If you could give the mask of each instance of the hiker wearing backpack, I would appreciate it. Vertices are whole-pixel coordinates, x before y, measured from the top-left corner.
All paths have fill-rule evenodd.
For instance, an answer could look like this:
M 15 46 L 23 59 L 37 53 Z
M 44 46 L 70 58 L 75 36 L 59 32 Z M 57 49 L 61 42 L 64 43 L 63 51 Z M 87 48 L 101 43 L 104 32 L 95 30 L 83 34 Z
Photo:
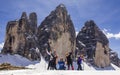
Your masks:
M 64 58 L 60 58 L 59 62 L 58 60 L 59 70 L 65 70 L 66 69 L 64 60 L 62 59 Z

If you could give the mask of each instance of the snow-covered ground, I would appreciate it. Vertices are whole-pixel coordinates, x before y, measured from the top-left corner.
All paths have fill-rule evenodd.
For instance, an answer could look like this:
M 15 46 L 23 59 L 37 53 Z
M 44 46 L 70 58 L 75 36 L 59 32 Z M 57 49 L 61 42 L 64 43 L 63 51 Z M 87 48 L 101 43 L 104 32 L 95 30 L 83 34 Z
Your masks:
M 18 70 L 14 71 L 2 71 L 1 70 L 0 75 L 119 75 L 120 73 L 120 71 L 75 71 L 77 70 L 73 71 L 54 71 L 56 70 L 50 71 L 41 71 L 43 72 L 40 71 L 38 72 L 30 70 Z
M 116 70 L 108 70 L 110 71 L 106 70 L 98 71 L 93 67 L 84 62 L 83 62 L 82 66 L 84 67 L 84 71 L 70 70 L 58 71 L 60 70 L 46 70 L 47 66 L 47 63 L 43 60 L 45 59 L 41 58 L 41 62 L 39 62 L 35 64 L 31 64 L 25 67 L 27 67 L 31 69 L 19 70 L 11 70 L 7 71 L 9 70 L 1 71 L 0 70 L 0 75 L 88 75 L 86 74 L 93 75 L 119 75 L 120 73 L 120 69 L 116 66 L 112 64 L 110 65 Z M 12 61 L 11 57 L 14 58 L 15 58 L 14 62 L 16 64 L 15 62 L 19 62 L 18 60 L 20 59 L 22 60 L 20 62 L 23 63 L 25 62 L 28 63 L 31 61 L 28 62 L 28 60 L 24 58 L 17 55 L 16 55 L 12 57 L 11 55 L 7 55 L 6 58 L 4 57 L 5 58 L 4 61 L 8 58 L 10 59 L 7 61 L 11 61 L 11 63 L 13 63 L 13 59 Z M 74 66 L 76 70 L 77 66 L 77 65 L 74 61 Z M 2 61 L 0 56 L 0 63 Z M 17 58 L 15 57 L 19 57 L 19 59 L 15 59 Z M 25 60 L 23 61 L 22 61 L 23 58 Z M 7 57 L 8 56 L 10 57 Z

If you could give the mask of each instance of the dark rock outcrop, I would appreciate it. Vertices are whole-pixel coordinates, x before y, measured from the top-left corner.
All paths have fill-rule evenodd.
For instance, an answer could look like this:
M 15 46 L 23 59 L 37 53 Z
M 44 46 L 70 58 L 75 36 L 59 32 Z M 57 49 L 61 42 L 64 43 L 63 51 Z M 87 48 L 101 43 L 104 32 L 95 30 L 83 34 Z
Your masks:
M 50 50 L 54 51 L 55 50 L 59 57 L 61 57 L 65 58 L 65 53 L 68 52 L 72 51 L 73 53 L 75 50 L 75 43 L 76 45 L 75 41 L 76 43 L 75 38 L 76 40 L 75 35 L 75 31 L 74 26 L 70 17 L 70 15 L 68 15 L 67 11 L 64 5 L 63 4 L 59 4 L 61 5 L 57 6 L 55 10 L 51 12 L 49 16 L 47 16 L 41 24 L 38 29 L 38 35 L 39 49 L 41 53 L 46 60 L 48 59 L 48 54 L 47 56 L 46 50 L 50 51 Z
M 94 64 L 99 67 L 105 67 L 110 65 L 109 48 L 109 42 L 107 38 L 104 34 L 97 26 L 94 22 L 95 21 L 89 20 L 91 21 L 87 21 L 84 26 L 78 34 L 76 40 L 76 52 L 79 53 L 79 52 L 85 55 L 86 57 L 87 55 L 87 59 L 90 59 L 91 64 Z
M 21 18 L 17 21 L 12 21 L 8 22 L 6 29 L 6 37 L 4 46 L 2 50 L 2 53 L 7 54 L 7 53 L 14 54 L 19 54 L 32 60 L 36 60 L 38 59 L 39 61 L 40 55 L 40 54 L 36 48 L 37 48 L 37 42 L 36 44 L 37 39 L 36 35 L 37 31 L 37 17 L 36 13 L 31 13 L 29 17 L 29 19 L 27 16 L 25 12 L 23 12 Z
M 110 49 L 110 57 L 111 63 L 115 64 L 116 66 L 120 67 L 120 60 L 117 53 Z

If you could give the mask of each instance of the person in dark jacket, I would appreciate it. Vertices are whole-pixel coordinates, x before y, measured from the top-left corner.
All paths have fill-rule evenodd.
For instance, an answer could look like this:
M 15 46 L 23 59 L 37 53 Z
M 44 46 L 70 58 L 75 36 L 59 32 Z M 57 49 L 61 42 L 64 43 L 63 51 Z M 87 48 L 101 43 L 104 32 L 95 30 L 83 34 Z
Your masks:
M 64 63 L 63 58 L 62 59 L 61 57 L 59 62 L 58 60 L 59 70 L 65 70 L 66 69 L 65 65 L 65 61 Z
M 74 70 L 72 58 L 72 52 L 70 52 L 66 54 L 66 63 L 67 61 L 68 70 L 70 70 L 70 65 L 73 71 Z
M 53 55 L 52 63 L 51 67 L 52 65 L 53 69 L 57 70 L 56 65 L 57 55 L 55 55 L 57 54 Z
M 50 60 L 49 61 L 47 70 L 50 70 L 48 69 L 53 70 L 55 70 L 53 69 L 57 70 L 56 65 L 56 63 L 57 55 L 55 51 L 54 52 L 53 54 L 51 50 L 49 53 L 46 49 L 47 54 L 50 56 Z
M 77 63 L 78 67 L 77 70 L 82 70 L 82 65 L 81 67 L 82 61 L 82 55 L 78 55 L 77 59 Z

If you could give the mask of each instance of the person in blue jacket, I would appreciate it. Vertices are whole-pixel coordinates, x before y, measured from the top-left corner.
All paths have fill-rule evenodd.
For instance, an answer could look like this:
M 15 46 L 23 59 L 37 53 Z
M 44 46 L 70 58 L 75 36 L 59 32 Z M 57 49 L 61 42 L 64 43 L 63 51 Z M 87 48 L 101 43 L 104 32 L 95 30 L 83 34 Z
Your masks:
M 59 62 L 58 60 L 59 70 L 65 70 L 66 69 L 65 65 L 65 61 L 64 63 L 63 58 L 60 58 Z
M 82 60 L 82 57 L 84 56 L 80 55 L 77 57 L 77 63 L 78 67 L 77 70 L 82 70 L 82 66 L 81 66 L 83 58 Z

